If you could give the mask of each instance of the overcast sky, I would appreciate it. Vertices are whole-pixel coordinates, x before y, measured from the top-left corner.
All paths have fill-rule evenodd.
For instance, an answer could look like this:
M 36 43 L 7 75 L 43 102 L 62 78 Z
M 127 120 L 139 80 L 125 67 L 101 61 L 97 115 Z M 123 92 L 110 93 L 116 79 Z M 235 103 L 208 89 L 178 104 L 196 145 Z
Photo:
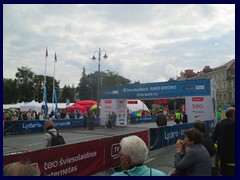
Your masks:
M 57 53 L 58 61 L 56 64 L 55 77 L 60 83 L 60 88 L 65 85 L 76 86 L 79 82 L 84 66 L 87 74 L 97 71 L 98 65 L 98 61 L 91 60 L 94 51 L 100 48 L 106 50 L 108 58 L 107 60 L 101 59 L 101 71 L 107 70 L 114 71 L 133 82 L 138 81 L 142 83 L 157 82 L 163 82 L 180 74 L 181 70 L 192 69 L 196 72 L 202 70 L 207 64 L 212 68 L 222 65 L 235 58 L 235 5 L 204 5 L 200 4 L 194 5 L 189 4 L 173 5 L 162 4 L 120 5 L 105 5 L 101 4 L 97 5 L 58 5 L 54 4 L 36 5 L 15 5 L 5 4 L 3 7 L 3 78 L 14 78 L 18 67 L 26 66 L 39 75 L 44 75 L 45 67 L 45 55 L 46 47 L 48 47 L 47 72 L 47 76 L 53 76 L 54 72 L 54 54 Z M 102 52 L 102 56 L 106 53 Z M 97 53 L 94 54 L 98 57 Z

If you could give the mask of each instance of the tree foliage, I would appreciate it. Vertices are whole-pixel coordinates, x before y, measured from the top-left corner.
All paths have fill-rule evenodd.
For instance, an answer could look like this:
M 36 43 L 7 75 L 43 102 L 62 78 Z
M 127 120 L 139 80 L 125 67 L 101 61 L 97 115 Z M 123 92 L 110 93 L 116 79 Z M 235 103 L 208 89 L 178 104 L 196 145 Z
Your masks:
M 91 99 L 96 101 L 97 99 L 97 81 L 99 77 L 100 79 L 100 88 L 103 87 L 119 85 L 128 85 L 131 81 L 119 75 L 118 73 L 110 71 L 104 72 L 100 72 L 100 76 L 98 76 L 98 72 L 96 72 L 86 75 L 86 73 L 84 73 L 85 69 L 82 74 L 82 76 L 78 85 L 77 90 L 78 98 L 79 96 L 80 100 L 84 100 Z
M 62 90 L 61 96 L 59 100 L 59 102 L 65 103 L 67 98 L 68 99 L 69 99 L 70 102 L 74 102 L 75 100 L 75 90 L 74 86 L 70 87 L 69 85 L 65 85 Z
M 31 70 L 30 68 L 26 67 L 20 67 L 22 68 L 17 68 L 17 73 L 15 74 L 16 80 L 16 85 L 19 93 L 18 94 L 18 98 L 21 102 L 22 101 L 28 102 L 32 100 L 34 96 L 33 82 L 34 74 Z
M 40 102 L 44 101 L 43 100 L 44 79 L 44 75 L 36 75 L 30 68 L 26 67 L 20 67 L 22 68 L 17 67 L 17 71 L 15 75 L 15 79 L 4 79 L 4 99 L 3 103 L 6 104 L 10 103 L 23 102 L 29 102 L 33 100 Z M 47 96 L 48 102 L 52 102 L 53 84 L 53 77 L 51 77 L 47 76 L 46 78 Z M 55 80 L 55 86 L 57 93 L 58 95 L 59 93 L 59 82 Z
M 76 101 L 75 96 L 81 100 L 86 100 L 90 99 L 93 100 L 97 100 L 97 86 L 98 78 L 100 78 L 100 88 L 103 87 L 119 85 L 126 85 L 130 84 L 130 80 L 119 75 L 118 73 L 110 71 L 100 72 L 100 77 L 97 71 L 90 74 L 86 74 L 85 68 L 83 67 L 82 77 L 81 77 L 78 85 L 75 89 L 73 85 L 71 88 L 68 84 L 63 87 L 61 95 L 59 85 L 60 82 L 55 80 L 55 87 L 57 92 L 58 102 L 65 103 L 67 98 L 72 102 Z M 15 79 L 7 79 L 3 78 L 4 80 L 4 86 L 3 103 L 5 104 L 21 102 L 29 102 L 33 100 L 40 102 L 44 101 L 43 100 L 44 82 L 44 75 L 38 75 L 32 72 L 31 68 L 25 67 L 20 67 L 22 68 L 17 67 L 17 71 L 15 75 Z M 52 102 L 53 86 L 53 77 L 46 76 L 47 100 L 50 104 Z M 134 83 L 139 83 L 138 81 Z
M 6 104 L 13 104 L 17 102 L 18 101 L 17 96 L 18 98 L 18 91 L 16 85 L 16 80 L 10 79 L 12 78 L 8 79 L 3 78 L 3 85 L 4 83 L 3 92 L 4 94 L 3 99 L 3 103 Z

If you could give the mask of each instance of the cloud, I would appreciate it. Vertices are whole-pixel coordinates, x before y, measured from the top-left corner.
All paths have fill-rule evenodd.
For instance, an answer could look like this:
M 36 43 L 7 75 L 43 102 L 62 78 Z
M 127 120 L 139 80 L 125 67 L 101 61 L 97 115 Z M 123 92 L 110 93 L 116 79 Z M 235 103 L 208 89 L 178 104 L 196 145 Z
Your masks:
M 33 72 L 44 75 L 45 65 L 45 50 L 48 46 L 49 53 L 49 57 L 47 61 L 47 75 L 53 76 L 54 54 L 57 53 L 58 57 L 58 61 L 56 65 L 56 79 L 60 81 L 60 87 L 67 85 L 72 85 L 77 86 L 81 77 L 82 68 L 85 67 L 87 73 L 92 73 L 97 70 L 98 62 L 91 60 L 94 51 L 100 48 L 106 50 L 108 56 L 108 60 L 101 59 L 101 70 L 108 70 L 117 72 L 132 81 L 149 82 L 165 81 L 179 74 L 181 70 L 190 69 L 197 71 L 201 70 L 205 66 L 216 67 L 224 64 L 235 57 L 235 6 L 230 4 L 223 5 L 187 4 L 176 5 L 168 4 L 121 4 L 117 5 L 113 4 L 70 5 L 62 4 L 33 5 L 19 4 L 15 5 L 5 4 L 3 10 L 3 78 L 15 78 L 17 67 L 28 66 Z

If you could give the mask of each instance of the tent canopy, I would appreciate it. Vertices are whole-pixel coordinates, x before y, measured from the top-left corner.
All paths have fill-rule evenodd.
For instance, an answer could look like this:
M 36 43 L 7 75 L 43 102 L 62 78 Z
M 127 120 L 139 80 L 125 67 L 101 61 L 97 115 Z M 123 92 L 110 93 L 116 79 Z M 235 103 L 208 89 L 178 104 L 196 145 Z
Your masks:
M 41 104 L 33 100 L 34 101 L 28 102 L 30 103 L 22 104 L 20 107 L 20 111 L 29 111 L 30 109 L 36 111 L 37 113 L 41 112 Z
M 149 111 L 148 107 L 140 100 L 126 100 L 128 101 L 127 106 L 130 112 L 132 112 L 142 110 Z
M 81 105 L 75 104 L 74 104 L 70 106 L 65 109 L 69 112 L 75 112 L 73 111 L 78 110 L 80 112 L 85 113 L 83 112 L 87 111 L 87 107 Z

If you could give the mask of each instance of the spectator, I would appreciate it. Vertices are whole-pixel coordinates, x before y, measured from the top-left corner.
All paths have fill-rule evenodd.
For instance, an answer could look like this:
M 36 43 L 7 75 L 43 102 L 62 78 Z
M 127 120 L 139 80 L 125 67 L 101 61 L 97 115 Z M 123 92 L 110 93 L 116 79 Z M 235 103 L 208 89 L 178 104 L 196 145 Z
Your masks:
M 187 176 L 211 176 L 211 161 L 210 156 L 206 148 L 201 144 L 201 140 L 202 136 L 201 132 L 193 128 L 194 129 L 189 129 L 184 131 L 184 140 L 178 140 L 176 144 L 176 145 L 175 166 L 176 170 L 181 170 L 179 171 L 185 170 Z M 186 152 L 186 147 L 187 145 L 190 149 Z
M 24 164 L 20 162 L 15 162 L 13 163 L 8 164 L 4 167 L 3 172 L 3 176 L 40 176 L 41 174 L 39 168 L 38 168 L 35 166 L 31 165 L 27 163 L 28 164 Z
M 69 114 L 69 112 L 67 112 L 65 118 L 66 119 L 70 119 Z
M 187 115 L 183 110 L 182 115 L 182 123 L 188 123 L 188 116 Z
M 49 131 L 53 133 L 55 135 L 57 135 L 57 131 L 53 122 L 49 119 L 44 123 L 44 132 L 45 130 L 44 139 L 44 143 L 45 147 L 49 147 L 51 146 L 51 142 L 52 138 L 51 134 L 47 133 Z
M 216 176 L 217 174 L 215 162 L 216 158 L 215 156 L 216 152 L 216 149 L 212 140 L 208 133 L 206 131 L 205 127 L 205 123 L 199 120 L 198 120 L 193 123 L 193 127 L 198 130 L 202 133 L 202 143 L 206 148 L 207 149 L 209 154 L 211 158 L 212 168 L 212 176 Z
M 116 127 L 116 120 L 117 116 L 115 112 L 112 112 L 111 116 L 111 120 L 113 127 Z
M 95 119 L 96 117 L 95 118 L 95 113 L 91 110 L 89 110 L 90 114 L 89 119 L 89 130 L 94 130 Z
M 83 115 L 83 121 L 84 119 L 83 123 L 84 121 L 83 128 L 86 129 L 88 116 L 88 112 L 86 110 Z
M 176 124 L 180 124 L 181 116 L 181 114 L 178 109 L 175 114 L 175 120 L 174 120 Z
M 235 174 L 235 109 L 234 107 L 230 107 L 225 111 L 226 118 L 218 123 L 215 128 L 212 137 L 214 143 L 217 142 L 217 149 L 220 160 L 220 171 L 221 175 L 226 176 L 234 176 Z
M 144 141 L 140 138 L 134 135 L 133 136 L 129 136 L 122 139 L 120 143 L 120 145 L 121 149 L 119 153 L 120 159 L 120 163 L 123 170 L 122 172 L 118 172 L 113 174 L 112 176 L 165 176 L 167 175 L 163 172 L 152 168 L 150 168 L 143 164 L 146 159 L 148 154 L 148 149 Z
M 37 116 L 39 116 L 39 120 L 43 120 L 44 119 L 43 116 L 43 112 L 42 111 L 38 113 L 40 114 Z
M 157 115 L 156 119 L 156 123 L 158 127 L 162 126 L 166 126 L 167 124 L 167 122 L 166 115 L 164 115 L 162 110 L 161 109 Z

